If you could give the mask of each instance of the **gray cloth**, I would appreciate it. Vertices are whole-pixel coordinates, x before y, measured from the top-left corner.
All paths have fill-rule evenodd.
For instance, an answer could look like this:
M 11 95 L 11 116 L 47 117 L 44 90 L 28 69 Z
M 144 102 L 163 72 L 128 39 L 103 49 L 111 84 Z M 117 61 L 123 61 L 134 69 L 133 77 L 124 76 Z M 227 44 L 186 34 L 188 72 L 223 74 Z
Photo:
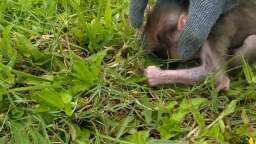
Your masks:
M 141 27 L 141 26 L 143 22 L 144 12 L 148 2 L 148 0 L 131 0 L 129 10 L 129 17 L 131 24 L 134 28 L 138 28 Z
M 191 59 L 194 55 L 194 54 L 198 52 L 203 43 L 207 38 L 211 29 L 221 14 L 230 9 L 239 3 L 239 0 L 190 0 L 188 19 L 183 32 L 181 35 L 178 45 L 178 51 L 182 59 L 185 60 Z M 142 25 L 144 13 L 146 7 L 148 2 L 148 0 L 131 0 L 129 13 L 130 21 L 133 27 L 138 28 Z M 167 0 L 158 0 L 158 4 L 164 1 L 169 1 Z M 182 1 L 180 0 L 176 0 L 176 2 Z

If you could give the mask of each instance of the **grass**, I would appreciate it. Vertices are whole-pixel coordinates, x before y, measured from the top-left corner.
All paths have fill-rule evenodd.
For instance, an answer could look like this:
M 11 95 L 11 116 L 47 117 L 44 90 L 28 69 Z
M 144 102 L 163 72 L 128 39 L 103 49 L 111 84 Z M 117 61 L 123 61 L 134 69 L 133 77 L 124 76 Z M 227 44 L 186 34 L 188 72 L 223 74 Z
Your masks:
M 255 65 L 249 65 L 244 61 L 243 66 L 232 78 L 232 87 L 230 91 L 225 93 L 217 93 L 210 79 L 202 84 L 191 87 L 173 86 L 154 89 L 147 86 L 142 75 L 143 68 L 147 65 L 152 64 L 152 59 L 145 57 L 143 50 L 136 38 L 135 31 L 129 26 L 127 12 L 128 0 L 4 0 L 0 0 L 0 123 L 0 143 L 7 144 L 15 143 L 20 144 L 35 144 L 60 143 L 87 144 L 91 143 L 100 144 L 104 143 L 115 144 L 177 144 L 192 143 L 203 144 L 218 143 L 247 144 L 250 138 L 256 138 L 256 132 L 254 128 L 256 124 L 255 104 L 256 94 Z

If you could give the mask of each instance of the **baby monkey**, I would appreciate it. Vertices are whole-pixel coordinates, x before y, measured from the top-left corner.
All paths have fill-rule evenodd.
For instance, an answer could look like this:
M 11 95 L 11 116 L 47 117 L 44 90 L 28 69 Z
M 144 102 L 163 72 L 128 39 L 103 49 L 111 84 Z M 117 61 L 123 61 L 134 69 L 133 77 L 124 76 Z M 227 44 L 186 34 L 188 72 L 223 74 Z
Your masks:
M 226 73 L 227 66 L 232 66 L 240 64 L 241 58 L 242 56 L 249 60 L 253 60 L 256 55 L 256 0 L 240 0 L 240 4 L 224 14 L 218 20 L 212 29 L 207 39 L 203 45 L 200 52 L 201 65 L 193 68 L 172 70 L 162 70 L 154 66 L 147 67 L 144 72 L 150 86 L 155 86 L 169 84 L 188 84 L 192 85 L 204 80 L 208 76 L 211 74 L 216 74 L 216 87 L 218 91 L 227 91 L 230 87 L 230 80 Z M 156 5 L 150 14 L 145 25 L 143 34 L 145 42 L 146 49 L 163 58 L 177 58 L 178 56 L 176 51 L 179 37 L 186 23 L 188 10 L 189 0 L 181 0 L 179 4 L 166 0 L 168 1 Z M 231 63 L 226 62 L 230 59 Z

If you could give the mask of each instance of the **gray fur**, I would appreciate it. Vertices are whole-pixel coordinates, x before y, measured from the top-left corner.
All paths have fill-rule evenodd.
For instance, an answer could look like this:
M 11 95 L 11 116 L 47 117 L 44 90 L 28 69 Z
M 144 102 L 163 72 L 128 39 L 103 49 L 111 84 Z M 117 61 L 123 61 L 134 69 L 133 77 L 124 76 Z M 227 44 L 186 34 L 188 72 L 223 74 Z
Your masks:
M 194 55 L 195 53 L 199 51 L 203 43 L 207 38 L 211 29 L 220 15 L 227 11 L 239 3 L 239 0 L 190 0 L 189 12 L 188 16 L 188 20 L 184 30 L 180 38 L 178 46 L 178 50 L 182 59 L 186 60 L 191 59 Z M 131 0 L 129 14 L 130 20 L 133 27 L 138 28 L 142 25 L 143 22 L 144 12 L 148 2 L 148 0 Z M 167 0 L 158 0 L 158 3 L 160 3 Z M 176 0 L 177 2 L 181 0 Z

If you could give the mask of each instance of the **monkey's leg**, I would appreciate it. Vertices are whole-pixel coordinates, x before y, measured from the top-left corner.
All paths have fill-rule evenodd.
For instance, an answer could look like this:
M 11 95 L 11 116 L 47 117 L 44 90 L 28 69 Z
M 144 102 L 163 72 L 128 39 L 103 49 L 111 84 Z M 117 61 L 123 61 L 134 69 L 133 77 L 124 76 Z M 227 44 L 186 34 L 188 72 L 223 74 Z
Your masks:
M 250 61 L 254 61 L 255 63 L 256 53 L 256 35 L 251 35 L 247 37 L 244 41 L 243 45 L 239 48 L 238 47 L 238 51 L 237 51 L 234 56 L 234 60 L 231 61 L 231 66 L 237 66 L 241 65 L 241 58 L 243 57 L 248 60 Z
M 238 51 L 235 53 L 234 58 L 230 65 L 234 67 L 237 66 L 241 65 L 241 61 L 242 57 L 250 61 L 254 61 L 255 63 L 256 51 L 256 35 L 249 35 L 244 41 L 243 45 L 239 48 L 238 47 Z M 224 78 L 220 78 L 217 85 L 217 89 L 218 91 L 223 90 L 227 91 L 228 90 L 230 86 L 230 82 L 229 78 L 224 75 Z
M 202 55 L 201 57 L 202 61 L 202 65 L 198 67 L 188 69 L 170 70 L 162 70 L 154 66 L 151 66 L 146 69 L 145 70 L 145 75 L 148 79 L 148 82 L 150 86 L 155 86 L 167 84 L 173 84 L 177 83 L 184 84 L 191 84 L 189 85 L 195 84 L 205 79 L 205 77 L 209 75 L 213 71 L 217 70 L 220 65 L 220 63 L 224 61 L 224 56 L 223 58 L 219 58 L 219 56 L 217 52 L 213 51 L 211 47 L 210 47 L 207 42 L 202 49 Z M 224 74 L 223 70 L 218 71 L 218 78 L 217 89 L 218 91 L 223 90 L 228 90 L 229 88 L 229 83 L 230 81 L 228 77 Z
M 213 73 L 214 78 L 216 81 L 216 87 L 217 91 L 228 91 L 230 87 L 230 80 L 228 76 L 225 73 L 227 63 L 226 62 L 226 56 L 225 56 L 229 43 L 229 39 L 228 39 L 225 37 L 223 37 L 223 38 L 216 42 L 212 45 L 211 46 L 207 43 L 203 46 L 202 50 L 202 54 L 201 58 L 203 65 L 207 71 L 209 73 L 207 74 Z

